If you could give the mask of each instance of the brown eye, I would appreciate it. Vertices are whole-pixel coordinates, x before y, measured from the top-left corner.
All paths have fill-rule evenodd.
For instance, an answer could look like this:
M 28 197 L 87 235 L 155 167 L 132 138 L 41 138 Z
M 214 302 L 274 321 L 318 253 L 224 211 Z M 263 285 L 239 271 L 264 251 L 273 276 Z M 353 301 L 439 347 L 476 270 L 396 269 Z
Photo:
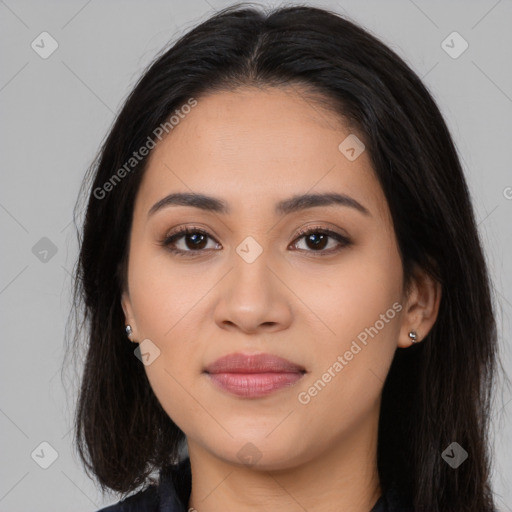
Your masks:
M 159 243 L 173 253 L 179 256 L 199 256 L 203 251 L 207 251 L 222 248 L 209 233 L 201 229 L 197 228 L 186 227 L 181 228 L 165 237 L 166 238 Z M 322 228 L 311 228 L 305 231 L 301 232 L 292 247 L 301 251 L 312 253 L 318 253 L 318 255 L 327 255 L 335 253 L 339 251 L 344 247 L 350 245 L 351 241 L 345 236 L 331 230 Z M 302 238 L 304 242 L 305 247 L 298 247 Z M 210 240 L 214 246 L 207 247 Z
M 199 253 L 202 251 L 212 249 L 207 247 L 209 239 L 214 240 L 207 232 L 199 229 L 191 228 L 181 228 L 176 232 L 169 235 L 161 242 L 161 245 L 167 248 L 172 252 L 178 255 L 194 255 L 192 253 Z
M 190 249 L 204 249 L 206 245 L 207 239 L 207 235 L 200 233 L 193 233 L 191 234 L 187 234 L 183 235 L 185 242 L 185 246 Z
M 299 250 L 303 250 L 309 252 L 317 252 L 322 255 L 325 254 L 331 254 L 338 251 L 343 247 L 350 245 L 351 241 L 346 237 L 338 233 L 327 229 L 313 228 L 300 233 L 300 235 L 296 240 L 304 239 L 305 248 L 299 248 Z M 300 244 L 296 241 L 292 246 L 296 247 Z
M 306 236 L 305 237 L 305 241 L 309 248 L 316 250 L 320 250 L 325 248 L 328 244 L 330 236 L 325 234 L 316 232 L 317 233 L 312 233 Z

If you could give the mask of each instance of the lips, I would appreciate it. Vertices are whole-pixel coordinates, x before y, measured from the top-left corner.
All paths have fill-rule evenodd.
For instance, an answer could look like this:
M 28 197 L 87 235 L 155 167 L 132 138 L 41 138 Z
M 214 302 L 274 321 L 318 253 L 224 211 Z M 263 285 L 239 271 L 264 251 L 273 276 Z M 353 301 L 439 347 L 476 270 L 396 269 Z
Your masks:
M 291 386 L 301 379 L 306 372 L 303 367 L 280 357 L 267 354 L 246 355 L 239 352 L 222 357 L 206 367 L 205 372 L 211 381 L 217 388 L 236 396 L 246 398 L 258 398 L 266 396 L 283 388 Z
M 212 374 L 225 373 L 250 374 L 261 373 L 305 373 L 305 368 L 280 357 L 268 354 L 263 354 L 247 355 L 239 353 L 234 353 L 220 358 L 205 368 L 206 373 Z

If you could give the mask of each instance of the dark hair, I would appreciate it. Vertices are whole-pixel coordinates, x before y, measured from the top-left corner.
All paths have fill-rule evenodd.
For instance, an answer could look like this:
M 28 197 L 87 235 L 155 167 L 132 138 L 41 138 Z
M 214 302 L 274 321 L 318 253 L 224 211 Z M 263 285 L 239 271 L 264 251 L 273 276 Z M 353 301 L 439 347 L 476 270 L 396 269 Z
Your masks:
M 148 158 L 144 157 L 121 179 L 112 182 L 113 176 L 177 108 L 202 95 L 245 87 L 287 86 L 314 98 L 339 115 L 363 139 L 390 209 L 403 264 L 405 284 L 418 265 L 440 282 L 443 290 L 438 318 L 424 342 L 410 348 L 397 350 L 384 386 L 378 437 L 378 470 L 383 491 L 395 484 L 411 500 L 416 510 L 429 512 L 464 511 L 484 512 L 493 510 L 488 439 L 488 427 L 492 388 L 496 371 L 496 330 L 490 283 L 469 194 L 454 144 L 439 110 L 425 86 L 403 60 L 371 34 L 333 11 L 305 6 L 292 6 L 264 11 L 247 4 L 237 4 L 222 10 L 183 36 L 149 66 L 125 102 L 83 184 L 88 200 L 75 276 L 74 307 L 82 316 L 76 335 L 86 326 L 88 343 L 75 420 L 75 441 L 87 472 L 92 471 L 102 487 L 127 494 L 146 482 L 151 472 L 176 463 L 184 434 L 170 419 L 155 396 L 143 368 L 125 334 L 120 295 L 126 284 L 127 257 L 134 202 Z M 470 455 L 456 470 L 442 460 L 442 451 L 456 440 Z

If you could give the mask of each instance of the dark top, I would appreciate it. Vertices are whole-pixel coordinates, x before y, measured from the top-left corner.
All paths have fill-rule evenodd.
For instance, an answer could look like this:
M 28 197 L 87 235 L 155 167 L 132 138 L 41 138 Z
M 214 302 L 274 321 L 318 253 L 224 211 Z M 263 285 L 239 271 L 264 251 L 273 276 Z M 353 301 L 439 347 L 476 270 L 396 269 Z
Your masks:
M 171 466 L 167 469 L 160 472 L 159 485 L 150 485 L 145 489 L 115 504 L 102 509 L 96 512 L 188 512 L 187 508 L 191 490 L 191 474 L 190 459 L 187 457 L 176 466 Z M 378 499 L 374 506 L 369 512 L 414 512 L 413 508 L 405 503 L 395 488 L 391 488 Z

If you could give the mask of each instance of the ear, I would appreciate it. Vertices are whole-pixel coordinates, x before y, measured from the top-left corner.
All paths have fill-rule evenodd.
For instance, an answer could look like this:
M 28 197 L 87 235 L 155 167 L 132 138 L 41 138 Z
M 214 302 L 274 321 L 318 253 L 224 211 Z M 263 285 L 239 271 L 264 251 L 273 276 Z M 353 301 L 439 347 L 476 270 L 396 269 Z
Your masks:
M 130 298 L 127 291 L 123 291 L 121 297 L 121 303 L 122 307 L 125 317 L 125 325 L 129 325 L 132 329 L 132 333 L 128 338 L 135 343 L 138 338 L 139 340 L 137 327 Z
M 416 331 L 417 336 L 417 340 L 421 342 L 428 334 L 436 321 L 438 314 L 441 297 L 441 284 L 423 269 L 416 267 L 413 273 L 413 277 L 406 297 L 404 311 L 398 342 L 398 346 L 402 348 L 406 348 L 413 345 L 408 333 L 412 330 Z

